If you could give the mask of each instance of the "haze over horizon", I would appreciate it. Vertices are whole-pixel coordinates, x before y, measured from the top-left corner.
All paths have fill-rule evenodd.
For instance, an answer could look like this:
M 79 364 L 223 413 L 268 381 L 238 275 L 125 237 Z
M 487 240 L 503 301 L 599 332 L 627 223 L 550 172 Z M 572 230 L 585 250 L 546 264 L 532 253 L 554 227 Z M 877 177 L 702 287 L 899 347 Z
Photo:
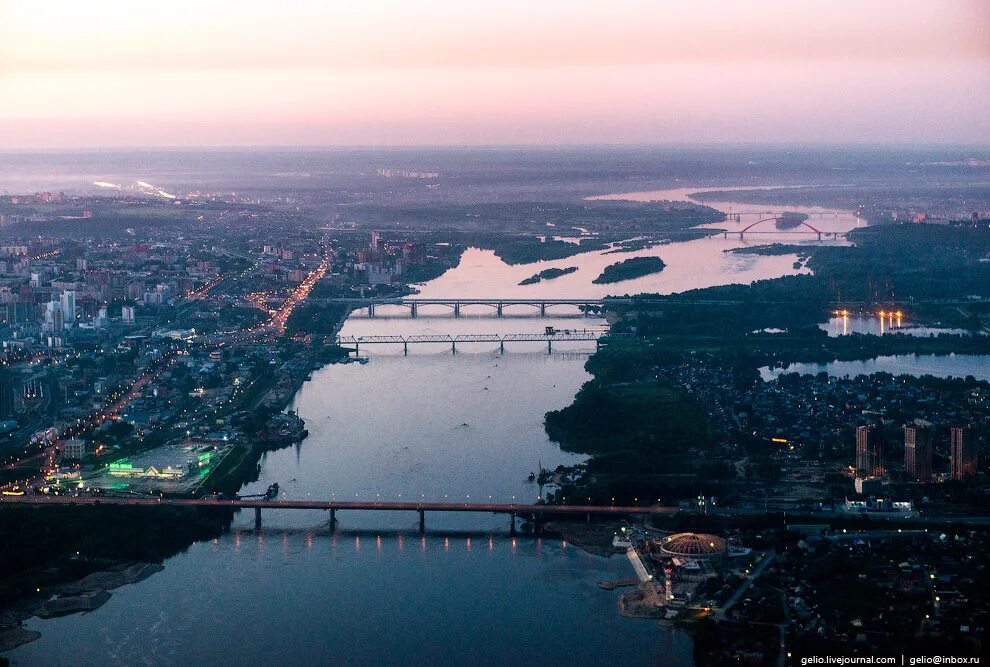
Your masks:
M 112 1 L 31 3 L 27 0 L 3 0 L 0 17 L 0 149 L 131 147 L 511 145 L 713 143 L 986 143 L 990 134 L 990 6 L 978 0 L 839 1 L 818 4 L 760 0 L 743 4 L 710 0 L 688 3 L 511 1 L 485 6 L 445 1 L 411 4 L 391 0 L 360 6 L 299 2 L 272 9 L 270 2 L 202 3 L 180 0 L 166 7 Z

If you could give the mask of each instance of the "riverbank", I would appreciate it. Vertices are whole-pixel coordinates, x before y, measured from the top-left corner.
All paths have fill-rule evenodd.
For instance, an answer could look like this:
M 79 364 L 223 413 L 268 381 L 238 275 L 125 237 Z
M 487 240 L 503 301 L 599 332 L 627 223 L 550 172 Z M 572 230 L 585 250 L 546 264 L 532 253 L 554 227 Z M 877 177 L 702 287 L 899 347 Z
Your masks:
M 108 601 L 110 589 L 139 581 L 162 569 L 164 560 L 184 550 L 197 541 L 216 538 L 229 528 L 235 512 L 222 508 L 205 510 L 141 509 L 122 507 L 80 508 L 60 507 L 56 508 L 4 508 L 0 515 L 0 534 L 12 536 L 0 556 L 0 599 L 6 631 L 15 630 L 22 621 L 35 615 L 45 618 L 95 609 Z M 227 409 L 228 415 L 243 409 L 264 415 L 276 414 L 284 410 L 314 369 L 347 353 L 338 349 L 316 343 L 312 354 L 304 354 L 305 364 L 287 364 L 264 377 Z M 259 476 L 259 461 L 268 452 L 291 446 L 296 440 L 286 439 L 264 441 L 253 436 L 255 428 L 249 426 L 243 436 L 199 484 L 198 493 L 216 492 L 234 494 Z M 333 327 L 320 333 L 331 337 L 348 314 L 334 311 Z M 8 636 L 19 643 L 36 637 L 16 631 Z
M 41 633 L 29 630 L 18 625 L 4 629 L 1 625 L 0 628 L 0 654 L 5 653 L 25 644 L 35 641 L 41 637 Z M 5 664 L 0 660 L 0 665 Z
M 615 553 L 613 538 L 619 524 L 613 522 L 603 523 L 597 521 L 589 522 L 554 520 L 543 525 L 544 533 L 560 537 L 568 543 L 596 556 L 609 557 Z
M 595 378 L 584 385 L 568 407 L 546 413 L 545 430 L 563 449 L 591 455 L 578 482 L 565 485 L 554 495 L 588 497 L 594 502 L 656 498 L 675 502 L 704 492 L 722 497 L 746 486 L 745 480 L 776 480 L 783 454 L 767 444 L 771 439 L 808 446 L 811 459 L 845 460 L 844 449 L 819 434 L 847 432 L 863 419 L 860 413 L 837 423 L 804 422 L 808 412 L 804 380 L 787 385 L 791 402 L 783 402 L 779 385 L 766 386 L 760 368 L 774 369 L 792 363 L 869 359 L 900 354 L 989 354 L 990 337 L 979 335 L 910 336 L 902 334 L 829 336 L 819 326 L 833 314 L 829 295 L 838 290 L 844 296 L 867 303 L 878 297 L 867 292 L 881 277 L 893 292 L 923 296 L 914 302 L 880 298 L 878 309 L 895 305 L 923 324 L 932 313 L 950 313 L 977 331 L 989 321 L 990 267 L 981 260 L 990 245 L 990 232 L 966 228 L 914 225 L 864 229 L 856 232 L 857 247 L 816 247 L 808 261 L 816 273 L 761 281 L 752 284 L 712 287 L 664 297 L 652 294 L 615 308 L 610 315 L 614 330 L 636 332 L 639 337 L 603 346 L 585 364 Z M 956 414 L 968 414 L 965 391 L 984 391 L 978 382 L 950 383 L 908 379 L 895 385 L 920 415 L 942 391 L 957 407 Z M 834 398 L 839 405 L 862 405 L 862 400 Z
M 58 506 L 33 508 L 7 507 L 0 512 L 0 533 L 8 537 L 0 556 L 3 576 L 0 580 L 0 642 L 6 645 L 35 640 L 37 633 L 24 633 L 20 627 L 24 621 L 34 616 L 45 618 L 95 609 L 105 603 L 114 589 L 141 581 L 162 570 L 164 561 L 197 541 L 216 537 L 228 529 L 234 512 L 221 508 L 204 511 L 168 508 L 102 507 L 95 511 L 85 507 Z

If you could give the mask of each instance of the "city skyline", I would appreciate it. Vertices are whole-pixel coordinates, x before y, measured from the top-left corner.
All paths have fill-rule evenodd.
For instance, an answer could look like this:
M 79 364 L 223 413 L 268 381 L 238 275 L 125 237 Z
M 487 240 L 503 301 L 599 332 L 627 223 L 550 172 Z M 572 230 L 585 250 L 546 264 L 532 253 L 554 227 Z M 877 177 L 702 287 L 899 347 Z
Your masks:
M 768 0 L 740 5 L 712 0 L 698 4 L 600 3 L 504 3 L 486 8 L 442 2 L 414 6 L 385 1 L 358 8 L 301 3 L 275 8 L 262 3 L 196 5 L 182 1 L 166 9 L 108 1 L 78 5 L 57 2 L 43 8 L 13 0 L 0 10 L 0 92 L 7 102 L 0 111 L 0 149 L 112 147 L 433 145 L 730 143 L 984 143 L 990 134 L 990 118 L 980 111 L 990 104 L 990 41 L 981 29 L 990 19 L 986 6 L 973 0 L 855 3 L 799 4 Z
M 458 0 L 278 1 L 0 0 L 0 536 L 0 665 L 369 665 L 560 664 L 646 666 L 972 663 L 988 653 L 990 558 L 990 0 Z

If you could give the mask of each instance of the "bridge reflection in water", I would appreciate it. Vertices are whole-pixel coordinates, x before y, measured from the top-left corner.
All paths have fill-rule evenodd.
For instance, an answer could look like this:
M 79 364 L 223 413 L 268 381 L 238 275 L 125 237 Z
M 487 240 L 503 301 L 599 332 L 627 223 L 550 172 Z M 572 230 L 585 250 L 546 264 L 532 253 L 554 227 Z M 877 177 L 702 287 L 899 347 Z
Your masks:
M 393 548 L 399 552 L 413 550 L 425 554 L 438 547 L 445 552 L 460 550 L 468 552 L 479 551 L 491 553 L 506 546 L 515 554 L 519 545 L 519 536 L 484 531 L 445 530 L 434 534 L 395 530 L 345 530 L 324 528 L 260 530 L 233 528 L 231 532 L 231 545 L 236 553 L 253 544 L 255 551 L 262 552 L 267 548 L 269 541 L 277 540 L 283 554 L 288 556 L 290 543 L 302 536 L 307 551 L 311 551 L 324 543 L 331 549 L 351 547 L 356 554 L 372 545 L 376 553 Z M 537 553 L 546 542 L 565 549 L 570 546 L 566 539 L 554 538 L 548 542 L 546 538 L 535 534 L 533 538 Z M 219 553 L 223 544 L 220 538 L 213 538 L 210 543 L 212 552 Z

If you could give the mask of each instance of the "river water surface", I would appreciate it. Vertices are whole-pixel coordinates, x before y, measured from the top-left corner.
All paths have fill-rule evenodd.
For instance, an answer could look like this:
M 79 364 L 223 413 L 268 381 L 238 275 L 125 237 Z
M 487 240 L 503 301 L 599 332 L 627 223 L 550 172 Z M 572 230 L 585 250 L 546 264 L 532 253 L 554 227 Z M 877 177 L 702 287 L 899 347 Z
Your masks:
M 598 663 L 691 665 L 691 642 L 685 634 L 649 621 L 622 619 L 615 608 L 618 593 L 599 590 L 597 581 L 632 576 L 627 559 L 594 557 L 559 540 L 510 537 L 505 516 L 427 515 L 428 536 L 419 538 L 415 515 L 338 514 L 339 530 L 331 536 L 323 513 L 266 511 L 260 533 L 246 513 L 236 518 L 233 530 L 212 542 L 194 544 L 148 580 L 116 590 L 108 603 L 91 613 L 26 622 L 43 637 L 10 653 L 13 664 L 385 664 L 579 664 Z M 583 366 L 594 344 L 560 344 L 550 353 L 539 343 L 515 343 L 502 354 L 490 344 L 459 345 L 456 355 L 445 345 L 412 346 L 407 357 L 400 347 L 362 347 L 367 364 L 330 365 L 316 372 L 293 400 L 311 435 L 299 445 L 265 455 L 260 479 L 243 490 L 253 493 L 279 481 L 284 498 L 483 501 L 535 500 L 541 489 L 527 481 L 529 471 L 582 460 L 546 439 L 543 414 L 568 405 L 588 375 Z M 419 289 L 423 297 L 584 297 L 643 292 L 668 293 L 719 284 L 742 283 L 794 273 L 795 256 L 769 257 L 724 253 L 726 249 L 798 237 L 736 239 L 716 237 L 619 254 L 594 252 L 556 261 L 509 267 L 489 251 L 466 250 L 458 266 Z M 380 307 L 374 320 L 357 312 L 345 323 L 344 335 L 443 333 L 534 333 L 546 327 L 569 328 L 603 327 L 602 319 L 582 317 L 574 308 L 554 307 L 550 319 L 539 319 L 531 306 L 511 307 L 500 320 L 485 306 L 469 307 L 456 319 L 439 307 L 422 309 L 415 320 L 405 310 Z M 604 266 L 632 256 L 660 256 L 668 265 L 662 273 L 612 285 L 591 284 Z M 523 288 L 517 282 L 552 266 L 579 266 L 577 273 Z M 859 223 L 852 214 L 827 212 L 813 222 L 841 232 Z
M 964 378 L 971 375 L 978 380 L 990 381 L 990 355 L 959 355 L 955 354 L 941 355 L 928 354 L 926 355 L 897 355 L 881 356 L 869 360 L 847 361 L 834 361 L 826 363 L 793 363 L 784 368 L 761 368 L 760 372 L 764 380 L 770 380 L 784 373 L 815 374 L 823 372 L 836 377 L 866 375 L 882 372 L 898 375 L 949 377 Z

